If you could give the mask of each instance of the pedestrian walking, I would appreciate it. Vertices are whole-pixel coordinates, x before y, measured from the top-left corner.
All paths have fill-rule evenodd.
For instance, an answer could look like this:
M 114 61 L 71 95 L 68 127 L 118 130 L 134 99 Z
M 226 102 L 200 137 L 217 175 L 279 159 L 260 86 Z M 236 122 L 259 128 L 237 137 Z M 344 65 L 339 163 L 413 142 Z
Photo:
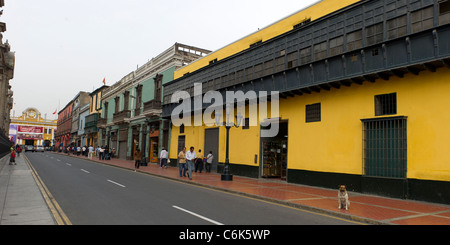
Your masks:
M 22 150 L 20 146 L 21 145 L 16 145 L 16 149 L 17 157 L 19 157 Z
M 210 173 L 211 171 L 211 166 L 213 162 L 214 157 L 212 153 L 212 151 L 210 151 L 206 158 L 206 162 L 205 169 L 206 167 L 206 172 Z
M 162 167 L 167 168 L 168 158 L 168 153 L 165 149 L 164 147 L 163 147 L 160 154 L 160 167 Z
M 182 151 L 178 154 L 178 161 L 179 165 L 180 177 L 186 177 L 186 147 L 184 147 Z
M 94 151 L 94 147 L 90 146 L 88 148 L 88 158 L 91 159 L 93 158 Z
M 141 165 L 142 157 L 142 153 L 139 149 L 138 147 L 134 153 L 135 167 L 135 173 L 138 168 L 139 170 L 140 163 Z
M 77 149 L 77 154 L 76 152 L 77 156 L 80 156 L 82 148 L 78 146 Z
M 104 146 L 100 147 L 99 148 L 99 160 L 104 160 Z
M 104 159 L 106 160 L 110 160 L 110 156 L 109 152 L 110 150 L 108 145 L 107 144 L 104 150 Z
M 191 150 L 186 153 L 187 166 L 188 168 L 189 179 L 192 180 L 192 173 L 194 169 L 194 163 L 197 157 L 196 158 L 196 153 L 195 153 L 193 145 L 192 147 L 191 145 L 190 149 Z
M 16 165 L 16 161 L 15 160 L 16 156 L 16 152 L 12 147 L 11 150 L 10 161 L 9 165 L 14 165 L 12 164 Z
M 200 148 L 197 154 L 197 158 L 195 162 L 195 172 L 199 171 L 199 173 L 201 173 L 203 169 L 203 156 L 201 152 L 201 150 Z

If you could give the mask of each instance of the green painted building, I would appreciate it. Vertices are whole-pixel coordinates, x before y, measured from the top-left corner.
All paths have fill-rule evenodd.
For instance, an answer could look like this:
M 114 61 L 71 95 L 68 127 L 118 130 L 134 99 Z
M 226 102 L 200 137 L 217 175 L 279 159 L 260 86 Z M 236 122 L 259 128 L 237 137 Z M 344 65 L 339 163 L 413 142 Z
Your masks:
M 161 118 L 162 109 L 161 104 L 162 104 L 163 84 L 173 81 L 175 70 L 198 59 L 209 53 L 210 51 L 177 43 L 171 47 L 134 71 L 125 76 L 121 80 L 110 87 L 103 90 L 101 102 L 102 106 L 101 118 L 98 120 L 99 138 L 99 146 L 108 146 L 114 153 L 114 157 L 122 159 L 133 160 L 134 153 L 138 147 L 141 151 L 145 151 L 145 161 L 156 163 L 158 162 L 159 153 L 164 146 L 168 150 L 170 138 L 170 121 Z

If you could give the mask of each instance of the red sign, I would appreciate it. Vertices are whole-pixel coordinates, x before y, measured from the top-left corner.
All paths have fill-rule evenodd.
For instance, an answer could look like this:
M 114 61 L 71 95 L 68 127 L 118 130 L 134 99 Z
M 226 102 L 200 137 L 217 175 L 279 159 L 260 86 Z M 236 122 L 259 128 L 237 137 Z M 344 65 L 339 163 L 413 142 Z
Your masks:
M 43 132 L 43 127 L 26 126 L 18 126 L 18 132 L 29 133 L 42 134 Z

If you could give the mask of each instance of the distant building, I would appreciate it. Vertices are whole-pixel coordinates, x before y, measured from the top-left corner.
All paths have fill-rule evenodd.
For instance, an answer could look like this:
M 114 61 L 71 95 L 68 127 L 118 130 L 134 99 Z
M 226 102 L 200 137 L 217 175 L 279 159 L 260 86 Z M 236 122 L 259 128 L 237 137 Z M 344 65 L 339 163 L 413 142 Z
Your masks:
M 60 110 L 58 114 L 57 127 L 57 131 L 55 135 L 56 145 L 56 146 L 61 147 L 66 147 L 70 145 L 70 141 L 72 122 L 72 116 L 73 100 L 72 100 L 61 110 Z
M 98 140 L 98 129 L 97 124 L 99 119 L 101 115 L 102 109 L 101 99 L 103 90 L 109 87 L 105 85 L 90 93 L 90 101 L 89 114 L 90 115 L 86 116 L 84 130 L 85 135 L 87 141 L 86 144 L 92 146 L 95 148 L 99 147 Z
M 136 70 L 129 73 L 122 79 L 110 87 L 103 90 L 102 95 L 102 117 L 98 120 L 99 140 L 99 145 L 108 146 L 116 149 L 116 157 L 123 159 L 133 159 L 133 153 L 138 147 L 142 150 L 145 158 L 151 162 L 158 162 L 158 153 L 162 147 L 168 148 L 169 144 L 169 120 L 161 120 L 162 89 L 164 84 L 173 80 L 175 70 L 200 58 L 208 54 L 211 51 L 182 44 L 176 43 L 175 44 Z
M 79 135 L 80 125 L 80 115 L 82 111 L 82 108 L 90 103 L 90 98 L 89 94 L 91 93 L 81 91 L 77 94 L 73 100 L 72 115 L 72 121 L 71 132 L 70 143 L 75 145 L 76 146 L 81 146 L 82 142 L 81 135 Z M 84 122 L 83 124 L 83 129 L 84 127 Z M 90 107 L 85 107 L 88 108 Z
M 33 145 L 54 146 L 54 141 L 55 132 L 57 125 L 57 120 L 46 119 L 46 116 L 42 117 L 41 113 L 35 108 L 30 107 L 23 111 L 22 115 L 18 117 L 11 117 L 11 123 L 9 129 L 9 136 L 11 141 L 16 144 L 23 145 Z

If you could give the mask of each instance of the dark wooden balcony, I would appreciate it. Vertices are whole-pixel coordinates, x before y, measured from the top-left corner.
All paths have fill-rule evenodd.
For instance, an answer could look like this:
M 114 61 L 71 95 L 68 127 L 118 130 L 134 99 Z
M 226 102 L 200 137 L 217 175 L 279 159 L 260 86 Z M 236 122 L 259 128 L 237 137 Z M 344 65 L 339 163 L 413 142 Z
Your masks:
M 288 32 L 197 70 L 164 85 L 163 117 L 168 117 L 177 105 L 170 102 L 170 98 L 176 91 L 188 91 L 192 97 L 194 84 L 202 83 L 203 93 L 212 90 L 220 92 L 225 99 L 226 91 L 256 91 L 279 92 L 282 99 L 303 94 L 358 84 L 365 82 L 374 82 L 378 79 L 388 80 L 392 76 L 403 77 L 407 72 L 416 75 L 425 70 L 434 72 L 439 67 L 450 67 L 450 12 L 444 11 L 445 2 L 433 1 L 403 1 L 373 0 L 371 1 L 362 1 L 296 28 Z M 204 104 L 203 108 L 210 106 Z
M 113 114 L 113 123 L 116 124 L 122 124 L 129 123 L 125 120 L 128 119 L 129 119 L 131 115 L 131 111 L 129 110 L 124 110 Z
M 97 127 L 100 128 L 105 128 L 107 123 L 107 119 L 105 118 L 98 118 L 97 123 Z
M 150 100 L 152 101 L 145 102 L 144 105 L 144 109 L 143 114 L 147 116 L 150 115 L 157 115 L 161 114 L 162 110 L 162 104 L 160 100 Z

